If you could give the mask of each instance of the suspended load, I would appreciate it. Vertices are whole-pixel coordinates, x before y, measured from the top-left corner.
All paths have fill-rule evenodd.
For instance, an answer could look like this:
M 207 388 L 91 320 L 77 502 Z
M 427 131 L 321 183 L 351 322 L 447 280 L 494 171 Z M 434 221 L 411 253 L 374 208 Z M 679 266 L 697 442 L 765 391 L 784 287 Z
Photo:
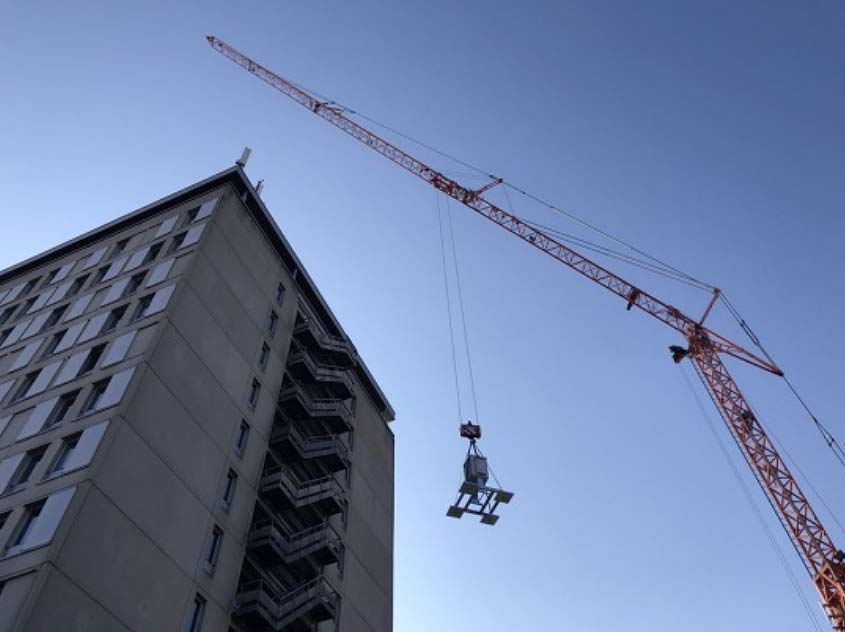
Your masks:
M 457 500 L 447 511 L 447 517 L 460 518 L 466 513 L 480 516 L 481 523 L 492 526 L 496 524 L 499 518 L 496 511 L 500 503 L 508 504 L 514 494 L 488 485 L 490 471 L 488 467 L 487 459 L 479 450 L 476 443 L 481 437 L 481 429 L 479 425 L 468 422 L 460 425 L 460 435 L 470 441 L 463 468 L 464 472 L 464 480 L 459 488 Z

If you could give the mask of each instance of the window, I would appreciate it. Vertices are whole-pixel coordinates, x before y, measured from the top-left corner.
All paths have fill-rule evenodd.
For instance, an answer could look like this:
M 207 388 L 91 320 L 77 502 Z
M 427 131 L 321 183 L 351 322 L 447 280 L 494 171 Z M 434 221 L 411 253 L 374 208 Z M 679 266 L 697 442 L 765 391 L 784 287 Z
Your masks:
M 250 408 L 254 410 L 257 405 L 260 393 L 260 383 L 255 379 L 253 379 L 250 389 L 249 400 L 248 399 Z
M 262 370 L 266 369 L 269 357 L 270 347 L 266 343 L 262 343 L 262 347 L 260 353 L 258 363 Z
M 137 320 L 164 310 L 175 287 L 171 285 L 158 290 L 153 294 L 149 294 L 141 298 L 133 313 L 131 321 Z
M 206 600 L 198 594 L 196 594 L 187 617 L 184 628 L 184 632 L 199 632 L 201 628 Z
M 22 397 L 28 397 L 36 395 L 46 390 L 53 378 L 59 368 L 60 362 L 58 361 L 45 366 L 35 373 L 35 378 L 26 391 L 19 396 Z
M 100 344 L 90 349 L 77 374 L 77 377 L 89 372 L 94 369 L 105 348 L 106 344 Z
M 68 289 L 65 296 L 68 298 L 72 297 L 79 293 L 85 284 L 87 280 L 89 275 L 85 274 L 85 275 L 80 276 L 73 280 Z
M 32 319 L 29 325 L 20 338 L 25 339 L 33 336 L 41 332 L 45 329 L 45 324 L 48 320 L 49 314 L 45 312 L 38 315 Z
M 12 306 L 7 308 L 0 313 L 0 325 L 1 325 L 7 322 L 15 311 L 16 307 Z
M 167 251 L 169 254 L 174 252 L 181 247 L 182 243 L 184 242 L 186 233 L 183 232 L 175 236 L 169 247 Z
M 146 274 L 146 272 L 142 272 L 132 276 L 129 281 L 120 298 L 124 298 L 134 294 L 141 285 L 142 284 Z
M 102 410 L 119 403 L 133 375 L 134 368 L 130 368 L 115 374 L 109 378 L 98 382 L 93 385 L 80 414 L 85 414 L 97 410 Z
M 41 446 L 41 447 L 28 451 L 24 456 L 18 468 L 9 483 L 6 492 L 14 491 L 26 484 L 35 469 L 45 454 L 47 446 Z
M 39 340 L 34 342 L 30 343 L 19 352 L 14 362 L 9 369 L 9 372 L 18 370 L 28 365 L 35 355 L 42 342 L 43 341 Z
M 106 273 L 101 280 L 106 281 L 112 279 L 118 276 L 127 262 L 128 258 L 127 256 L 122 256 L 115 259 L 110 265 Z
M 119 321 L 121 320 L 127 309 L 127 305 L 122 305 L 122 306 L 115 308 L 111 311 L 106 319 L 100 332 L 101 335 L 109 332 L 115 329 Z
M 36 277 L 26 282 L 20 294 L 20 297 L 26 296 L 35 288 L 39 281 L 40 277 Z
M 99 249 L 91 254 L 86 261 L 82 269 L 87 269 L 92 267 L 101 262 L 107 250 L 107 246 L 104 246 Z
M 91 286 L 98 284 L 102 281 L 106 274 L 110 266 L 104 266 L 99 268 L 95 274 L 94 279 Z
M 69 411 L 75 402 L 81 390 L 76 390 L 60 396 L 50 413 L 45 423 L 45 428 L 51 428 L 61 423 L 66 418 Z
M 199 209 L 194 219 L 196 221 L 208 217 L 211 213 L 216 203 L 217 199 L 218 198 L 214 198 L 203 203 Z
M 171 258 L 160 263 L 154 267 L 145 285 L 147 288 L 165 281 L 174 264 L 175 260 Z
M 114 340 L 102 363 L 102 367 L 106 367 L 120 362 L 125 359 L 134 340 L 137 332 L 134 330 L 120 336 Z
M 126 248 L 129 242 L 129 238 L 125 238 L 116 242 L 108 256 L 107 261 L 113 259 L 123 252 Z
M 45 285 L 47 285 L 53 282 L 59 282 L 64 280 L 68 275 L 76 264 L 76 260 L 65 264 L 58 270 L 56 275 L 48 281 Z
M 95 316 L 86 322 L 84 327 L 75 344 L 80 344 L 94 338 L 100 334 L 104 324 L 108 317 L 108 313 L 100 313 Z
M 10 391 L 14 382 L 15 381 L 11 380 L 4 383 L 0 384 L 0 402 L 4 398 L 6 394 Z
M 68 321 L 82 315 L 88 307 L 93 297 L 93 293 L 89 293 L 82 296 L 74 302 L 68 311 L 64 320 Z
M 147 264 L 154 260 L 160 252 L 163 242 L 161 242 L 150 246 L 144 247 L 132 254 L 124 270 L 126 272 Z
M 230 468 L 227 473 L 226 481 L 225 482 L 220 504 L 224 511 L 228 512 L 231 506 L 234 495 L 238 477 L 236 472 Z
M 70 457 L 76 448 L 82 433 L 78 433 L 64 438 L 57 454 L 54 462 L 50 469 L 49 475 L 53 476 L 64 471 L 64 469 Z
M 223 534 L 222 530 L 217 526 L 215 525 L 212 531 L 206 550 L 204 561 L 204 568 L 208 574 L 212 574 L 216 566 L 221 546 Z
M 59 268 L 56 268 L 49 273 L 45 279 L 44 286 L 45 287 L 51 284 L 57 275 L 59 271 Z
M 153 238 L 158 238 L 170 233 L 178 220 L 178 216 L 172 216 L 162 222 L 159 226 Z
M 9 303 L 18 299 L 25 284 L 21 283 L 7 291 L 5 295 L 2 300 L 3 304 Z
M 13 328 L 5 331 L 2 337 L 2 346 L 8 346 L 13 344 L 19 340 L 30 325 L 31 319 L 18 322 Z
M 109 379 L 103 380 L 94 384 L 83 407 L 81 412 L 84 413 L 90 412 L 98 408 L 99 404 L 103 397 L 109 384 Z
M 58 345 L 54 350 L 54 354 L 68 349 L 74 345 L 85 327 L 86 327 L 87 321 L 79 321 L 68 328 Z
M 235 451 L 238 455 L 242 455 L 246 446 L 250 430 L 249 425 L 246 420 L 242 420 L 236 435 L 235 446 Z
M 25 549 L 29 549 L 49 543 L 52 538 L 65 511 L 72 498 L 76 488 L 72 487 L 61 490 L 51 495 L 47 498 L 30 504 L 25 507 L 24 513 L 6 552 L 7 556 L 16 554 Z
M 144 317 L 152 302 L 153 294 L 149 294 L 141 298 L 134 311 L 131 318 L 129 322 L 137 320 Z
M 48 290 L 43 292 L 36 298 L 29 299 L 26 304 L 24 310 L 27 314 L 35 312 L 46 306 L 50 301 L 53 294 L 54 294 L 55 290 Z
M 149 249 L 143 259 L 141 265 L 146 265 L 154 261 L 160 252 L 163 246 L 163 242 L 158 242 L 160 243 L 153 244 Z
M 22 517 L 15 534 L 10 543 L 9 548 L 21 546 L 25 544 L 32 531 L 34 526 L 46 503 L 45 499 L 26 506 Z
M 278 327 L 278 322 L 279 318 L 277 313 L 273 310 L 272 310 L 269 317 L 268 326 L 268 332 L 271 338 L 274 337 Z
M 55 325 L 59 321 L 66 310 L 68 306 L 64 305 L 53 310 L 45 321 L 43 325 L 38 333 L 45 331 Z
M 35 311 L 37 310 L 32 310 L 33 305 L 37 302 L 37 297 L 32 297 L 25 302 L 21 311 L 22 314 L 29 314 L 30 310 Z
M 106 345 L 104 343 L 91 348 L 77 353 L 70 357 L 64 364 L 56 380 L 56 384 L 62 384 L 81 376 L 91 371 L 96 365 Z
M 61 340 L 64 336 L 67 330 L 63 330 L 56 333 L 50 338 L 48 343 L 41 357 L 44 358 L 48 357 L 54 353 Z
M 36 370 L 24 376 L 12 398 L 13 402 L 23 398 L 34 383 L 40 372 L 40 370 Z
M 187 231 L 181 244 L 181 247 L 187 247 L 192 245 L 198 242 L 201 236 L 205 226 L 205 224 L 200 224 L 192 227 Z
M 104 422 L 85 429 L 82 433 L 78 433 L 64 438 L 57 455 L 47 477 L 54 477 L 89 465 L 109 422 Z
M 279 283 L 277 287 L 276 294 L 276 302 L 280 307 L 283 303 L 286 290 L 283 284 Z
M 192 209 L 187 212 L 184 220 L 183 221 L 182 226 L 186 226 L 194 221 L 197 217 L 200 207 L 197 207 Z

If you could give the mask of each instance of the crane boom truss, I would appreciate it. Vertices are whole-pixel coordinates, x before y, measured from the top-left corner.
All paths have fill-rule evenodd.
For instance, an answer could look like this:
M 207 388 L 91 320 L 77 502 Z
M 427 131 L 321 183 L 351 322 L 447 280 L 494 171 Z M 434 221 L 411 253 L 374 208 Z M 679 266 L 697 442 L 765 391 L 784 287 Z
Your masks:
M 655 297 L 482 197 L 481 193 L 496 185 L 496 181 L 477 190 L 466 188 L 375 134 L 344 115 L 344 109 L 318 98 L 269 70 L 216 37 L 207 36 L 209 43 L 216 50 L 301 105 L 452 198 L 627 301 L 627 308 L 637 307 L 679 332 L 689 342 L 689 349 L 675 361 L 689 355 L 752 471 L 764 490 L 818 589 L 831 624 L 837 632 L 845 632 L 845 567 L 842 554 L 835 546 L 797 483 L 748 405 L 718 354 L 726 354 L 777 375 L 784 375 L 775 364 L 754 354 L 735 343 L 703 326 L 704 317 L 697 321 Z

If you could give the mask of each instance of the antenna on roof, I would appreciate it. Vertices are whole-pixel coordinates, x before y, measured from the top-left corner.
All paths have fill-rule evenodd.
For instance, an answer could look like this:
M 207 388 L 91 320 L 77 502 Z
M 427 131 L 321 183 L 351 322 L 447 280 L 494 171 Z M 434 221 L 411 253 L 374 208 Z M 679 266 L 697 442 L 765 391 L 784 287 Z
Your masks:
M 235 164 L 244 169 L 249 158 L 252 150 L 248 147 L 244 147 L 241 157 L 237 160 Z

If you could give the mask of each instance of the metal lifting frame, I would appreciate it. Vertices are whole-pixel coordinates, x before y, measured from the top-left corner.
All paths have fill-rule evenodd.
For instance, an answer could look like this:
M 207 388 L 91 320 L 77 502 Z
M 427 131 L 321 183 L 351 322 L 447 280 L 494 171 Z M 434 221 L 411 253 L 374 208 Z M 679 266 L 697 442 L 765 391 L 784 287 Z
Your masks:
M 728 355 L 779 376 L 784 374 L 777 366 L 702 325 L 719 294 L 717 289 L 703 317 L 696 321 L 676 308 L 647 293 L 572 249 L 483 198 L 481 194 L 502 181 L 497 179 L 477 190 L 466 188 L 346 117 L 342 108 L 324 102 L 269 70 L 217 38 L 209 35 L 208 40 L 213 48 L 301 105 L 452 198 L 625 300 L 628 310 L 636 307 L 676 330 L 686 339 L 689 347 L 676 357 L 676 362 L 688 355 L 693 362 L 755 476 L 761 484 L 820 593 L 824 607 L 834 631 L 845 632 L 845 568 L 843 556 L 835 546 L 758 420 L 754 418 L 738 387 L 722 362 L 719 354 Z

